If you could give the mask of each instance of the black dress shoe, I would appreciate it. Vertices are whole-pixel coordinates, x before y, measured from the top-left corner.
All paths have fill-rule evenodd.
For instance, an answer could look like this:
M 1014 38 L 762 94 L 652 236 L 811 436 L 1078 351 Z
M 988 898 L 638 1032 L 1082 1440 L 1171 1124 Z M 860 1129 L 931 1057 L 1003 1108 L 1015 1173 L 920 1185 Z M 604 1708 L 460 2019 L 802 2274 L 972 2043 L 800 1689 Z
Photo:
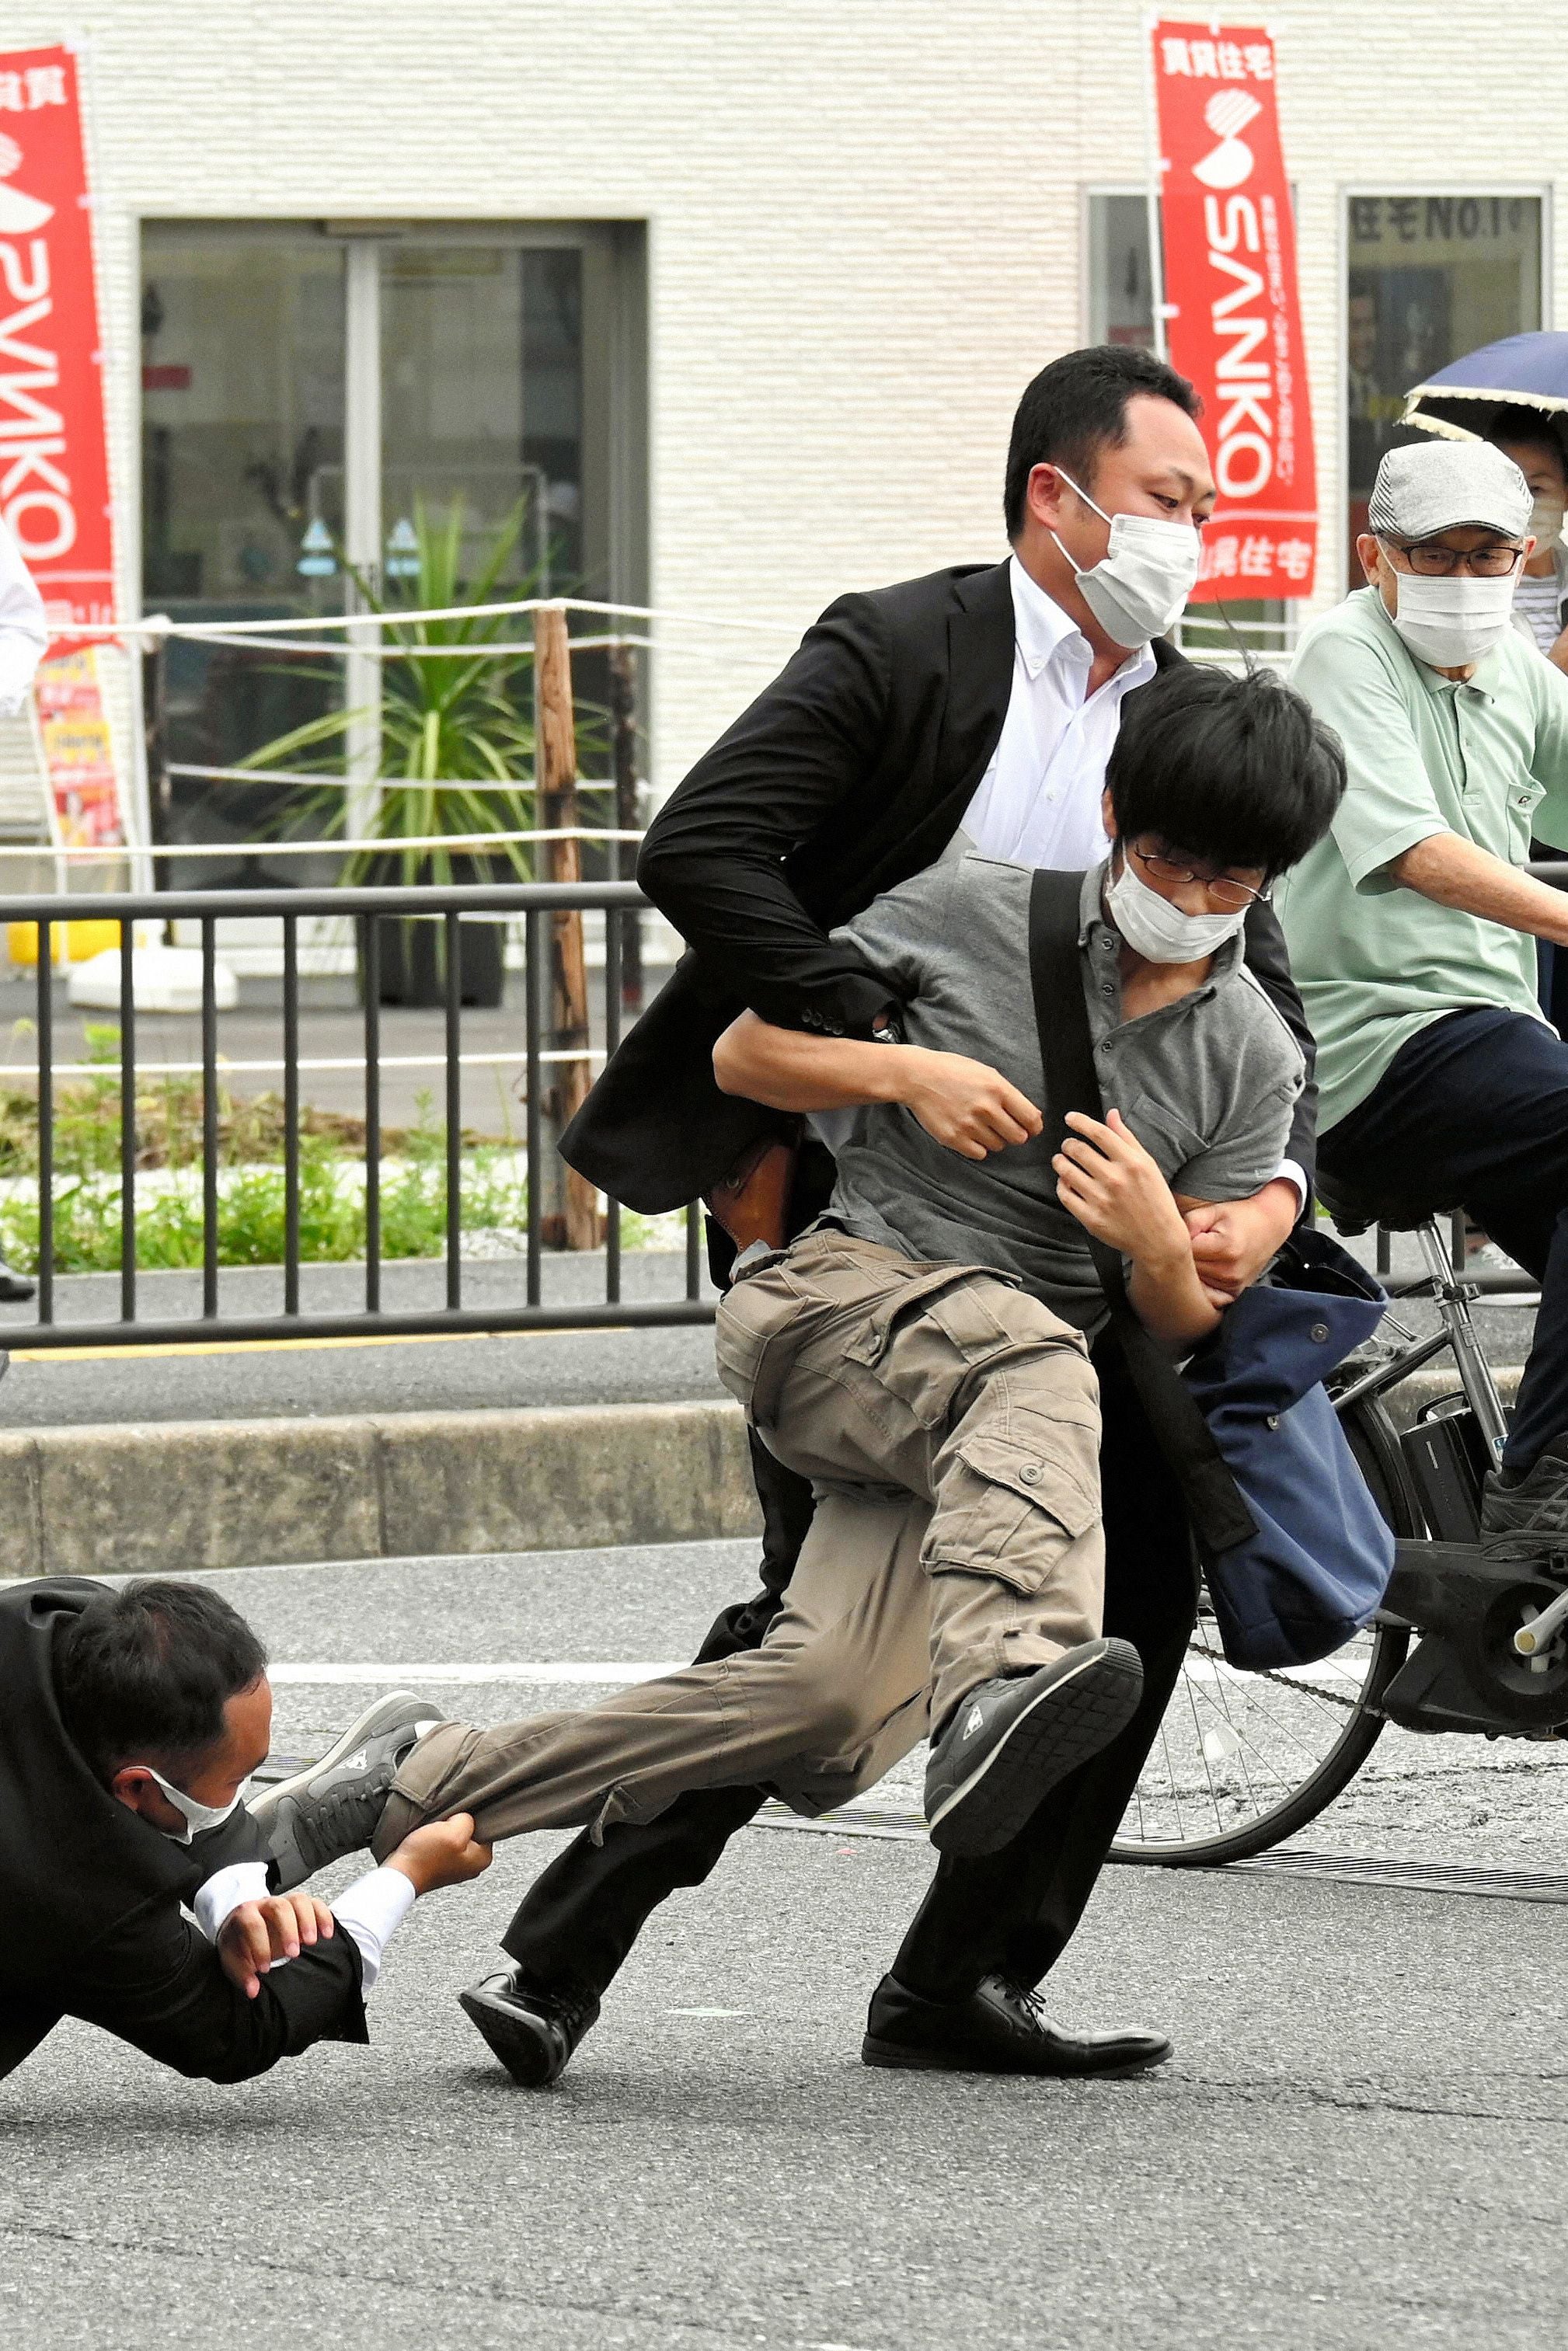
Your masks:
M 600 2000 L 591 1991 L 564 1988 L 541 1991 L 527 1985 L 519 1970 L 512 1969 L 490 1975 L 459 1994 L 459 2003 L 517 2084 L 530 2088 L 548 2086 L 559 2078 L 584 2036 L 600 2016 Z
M 1173 2052 L 1169 2040 L 1154 2032 L 1129 2030 L 1071 2034 L 1051 2022 L 1039 1994 L 998 1975 L 988 1976 L 968 1999 L 949 2003 L 928 2000 L 905 1989 L 891 1975 L 884 1978 L 872 1997 L 862 2054 L 867 2065 L 894 2068 L 1024 2074 L 1064 2077 L 1132 2075 L 1166 2062 Z
M 34 1297 L 37 1286 L 33 1280 L 16 1272 L 0 1259 L 0 1302 L 25 1302 Z

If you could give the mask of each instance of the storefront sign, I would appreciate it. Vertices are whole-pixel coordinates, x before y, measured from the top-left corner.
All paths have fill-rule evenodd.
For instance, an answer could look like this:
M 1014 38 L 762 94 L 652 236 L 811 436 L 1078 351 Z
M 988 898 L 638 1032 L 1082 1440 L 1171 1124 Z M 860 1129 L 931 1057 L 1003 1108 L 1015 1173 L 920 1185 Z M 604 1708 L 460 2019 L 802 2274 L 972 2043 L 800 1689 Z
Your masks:
M 68 637 L 71 622 L 112 620 L 114 566 L 90 195 L 88 187 L 77 57 L 69 47 L 57 46 L 0 53 L 0 507 L 55 622 Z
M 56 838 L 61 847 L 114 849 L 125 840 L 110 726 L 101 688 L 99 649 L 86 644 L 45 659 L 36 674 L 35 694 L 53 805 Z
M 1264 28 L 1161 19 L 1151 29 L 1168 357 L 1199 391 L 1218 494 L 1214 518 L 1206 528 L 1203 569 L 1192 601 L 1306 597 L 1312 589 L 1317 532 L 1314 459 L 1297 284 L 1293 216 L 1279 135 L 1273 39 Z

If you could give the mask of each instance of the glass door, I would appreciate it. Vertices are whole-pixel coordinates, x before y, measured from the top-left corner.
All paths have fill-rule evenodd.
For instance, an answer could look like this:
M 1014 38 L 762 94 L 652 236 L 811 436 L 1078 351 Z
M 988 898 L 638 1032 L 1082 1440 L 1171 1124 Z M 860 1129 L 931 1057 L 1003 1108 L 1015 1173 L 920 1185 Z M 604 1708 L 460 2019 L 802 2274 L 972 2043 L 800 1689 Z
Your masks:
M 645 596 L 641 231 L 613 225 L 394 227 L 169 224 L 143 226 L 143 590 L 145 609 L 209 619 L 337 613 L 360 590 L 408 605 L 428 586 L 432 541 L 450 555 L 445 592 L 460 600 L 492 564 L 501 592 Z M 371 714 L 350 732 L 338 773 L 375 776 L 378 664 L 174 644 L 170 655 L 168 752 L 175 766 L 221 769 L 332 707 Z M 171 836 L 212 848 L 261 836 L 280 819 L 282 789 L 187 774 L 174 785 Z M 256 880 L 258 859 L 180 860 L 172 878 L 186 885 Z M 315 879 L 315 859 L 286 858 L 265 879 Z M 598 656 L 581 662 L 580 694 L 603 699 Z

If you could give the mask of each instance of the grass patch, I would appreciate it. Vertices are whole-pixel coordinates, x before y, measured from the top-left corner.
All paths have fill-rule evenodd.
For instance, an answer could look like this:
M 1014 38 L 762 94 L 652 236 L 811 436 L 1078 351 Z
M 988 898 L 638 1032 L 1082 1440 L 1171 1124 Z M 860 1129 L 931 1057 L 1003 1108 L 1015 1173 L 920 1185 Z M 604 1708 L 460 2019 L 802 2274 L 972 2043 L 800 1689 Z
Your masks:
M 88 1059 L 105 1063 L 105 1075 L 64 1083 L 56 1092 L 53 1258 L 57 1273 L 119 1270 L 120 1260 L 119 1029 L 106 1024 L 88 1029 Z M 203 1094 L 200 1078 L 173 1077 L 140 1082 L 135 1104 L 137 1171 L 165 1171 L 172 1180 L 138 1196 L 135 1259 L 144 1269 L 196 1268 L 203 1263 Z M 285 1255 L 284 1116 L 279 1094 L 237 1098 L 224 1088 L 219 1092 L 218 1260 L 228 1266 L 281 1264 Z M 350 1261 L 365 1254 L 364 1123 L 302 1106 L 300 1116 L 300 1257 L 304 1262 Z M 423 1094 L 414 1127 L 382 1129 L 382 1252 L 387 1258 L 434 1257 L 445 1249 L 445 1133 Z M 517 1172 L 510 1138 L 478 1137 L 465 1130 L 461 1183 L 462 1219 L 467 1228 L 523 1228 L 528 1213 L 528 1183 Z M 0 1092 L 0 1179 L 25 1179 L 39 1169 L 37 1095 L 10 1087 Z M 37 1197 L 21 1188 L 0 1200 L 0 1255 L 22 1272 L 39 1270 L 39 1221 Z

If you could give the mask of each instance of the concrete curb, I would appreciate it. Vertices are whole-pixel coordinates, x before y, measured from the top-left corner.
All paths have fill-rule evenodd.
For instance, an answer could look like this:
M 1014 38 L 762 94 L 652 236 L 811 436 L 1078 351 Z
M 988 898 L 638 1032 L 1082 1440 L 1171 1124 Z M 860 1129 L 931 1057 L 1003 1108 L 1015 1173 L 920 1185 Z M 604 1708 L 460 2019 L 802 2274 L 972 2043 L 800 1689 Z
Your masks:
M 747 1536 L 760 1527 L 741 1413 L 727 1401 L 592 1407 L 50 1428 L 0 1433 L 0 1575 L 140 1573 L 330 1560 L 577 1548 Z
M 612 1546 L 752 1535 L 760 1529 L 741 1414 L 733 1403 L 703 1402 L 223 1422 L 129 1424 L 0 1433 L 0 1579 L 65 1573 L 141 1573 L 308 1562 Z M 1458 1386 L 1451 1368 L 1415 1374 L 1390 1400 L 1397 1426 L 1409 1426 L 1419 1408 Z M 1496 1375 L 1506 1402 L 1517 1390 L 1518 1369 L 1505 1366 Z

